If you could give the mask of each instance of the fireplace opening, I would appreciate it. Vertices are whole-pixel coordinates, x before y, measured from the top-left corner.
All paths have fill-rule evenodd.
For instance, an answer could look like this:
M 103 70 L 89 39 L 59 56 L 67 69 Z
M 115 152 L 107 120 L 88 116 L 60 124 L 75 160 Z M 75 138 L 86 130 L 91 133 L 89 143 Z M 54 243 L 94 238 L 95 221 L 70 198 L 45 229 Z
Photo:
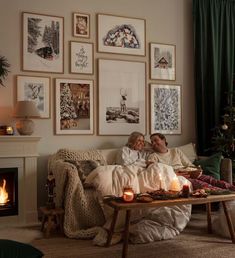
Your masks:
M 0 217 L 3 216 L 7 216 L 18 215 L 18 168 L 0 168 Z

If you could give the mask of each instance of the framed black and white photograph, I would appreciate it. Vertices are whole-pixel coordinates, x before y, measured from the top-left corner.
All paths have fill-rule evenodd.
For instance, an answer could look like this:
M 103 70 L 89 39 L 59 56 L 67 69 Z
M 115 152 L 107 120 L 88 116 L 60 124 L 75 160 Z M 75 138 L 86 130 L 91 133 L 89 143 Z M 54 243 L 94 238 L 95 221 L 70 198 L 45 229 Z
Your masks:
M 98 93 L 98 131 L 99 135 L 128 135 L 133 131 L 138 131 L 145 134 L 146 130 L 146 114 L 145 116 L 146 105 L 145 92 L 146 80 L 145 76 L 146 72 L 146 66 L 145 62 L 125 61 L 115 60 L 99 59 L 98 62 L 99 82 Z
M 37 108 L 40 114 L 40 118 L 50 118 L 50 78 L 48 77 L 44 77 L 26 76 L 18 75 L 17 78 L 17 101 L 27 100 L 32 101 L 34 101 Z
M 64 69 L 64 61 L 63 63 L 64 55 L 64 18 L 62 17 L 31 13 L 24 12 L 22 15 L 23 35 L 23 41 L 22 45 L 23 51 L 23 65 L 22 69 L 25 71 L 47 72 L 54 73 L 63 73 Z
M 181 134 L 181 85 L 176 85 L 150 84 L 150 112 L 151 116 L 150 123 L 150 134 L 156 133 L 171 134 Z
M 90 38 L 90 16 L 89 14 L 81 13 L 73 13 L 73 36 L 75 37 Z
M 145 56 L 146 46 L 146 33 L 145 31 L 146 23 L 144 19 L 118 16 L 107 14 L 97 14 L 98 32 L 98 52 L 103 52 L 120 54 L 124 54 Z
M 93 43 L 71 41 L 70 44 L 70 52 L 71 56 L 70 63 L 70 69 L 71 73 L 86 74 L 93 74 Z
M 94 99 L 93 92 L 93 80 L 62 79 L 56 79 L 56 96 L 55 94 L 56 102 L 56 134 L 94 134 L 94 128 L 93 124 L 94 119 L 93 108 L 94 104 L 93 103 Z
M 150 43 L 150 79 L 167 80 L 176 80 L 176 58 L 175 49 L 176 49 L 175 45 L 164 44 L 156 43 Z

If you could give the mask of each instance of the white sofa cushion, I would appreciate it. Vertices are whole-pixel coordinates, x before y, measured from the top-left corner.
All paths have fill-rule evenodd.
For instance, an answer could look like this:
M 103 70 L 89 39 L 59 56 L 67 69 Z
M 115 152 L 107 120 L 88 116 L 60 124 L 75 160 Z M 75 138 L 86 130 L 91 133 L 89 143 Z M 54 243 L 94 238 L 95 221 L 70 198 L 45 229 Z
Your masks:
M 182 146 L 176 147 L 178 148 L 187 156 L 192 163 L 197 159 L 198 159 L 198 157 L 196 153 L 195 146 L 193 143 L 189 143 L 187 144 Z

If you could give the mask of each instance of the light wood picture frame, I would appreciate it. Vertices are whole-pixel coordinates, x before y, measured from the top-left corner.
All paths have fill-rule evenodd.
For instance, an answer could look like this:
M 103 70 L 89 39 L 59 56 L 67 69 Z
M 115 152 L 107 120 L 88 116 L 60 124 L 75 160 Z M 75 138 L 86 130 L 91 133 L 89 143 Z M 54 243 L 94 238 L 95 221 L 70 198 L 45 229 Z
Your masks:
M 146 99 L 145 95 L 146 77 L 146 62 L 124 61 L 120 60 L 98 59 L 98 65 L 99 81 L 98 88 L 98 135 L 128 135 L 133 131 L 139 131 L 145 134 L 146 130 Z
M 75 12 L 77 13 L 73 13 L 73 36 L 75 37 L 90 38 L 90 15 L 85 13 Z
M 181 85 L 150 84 L 150 117 L 151 115 L 150 122 L 150 134 L 156 133 L 169 134 L 182 134 L 182 121 L 181 116 L 182 118 L 181 109 Z
M 56 90 L 55 91 L 56 108 L 55 109 L 56 113 L 55 128 L 55 133 L 61 135 L 84 134 L 94 134 L 94 99 L 93 80 L 68 79 L 56 78 L 55 83 Z
M 43 72 L 54 73 L 64 73 L 64 19 L 63 17 L 32 13 L 23 12 L 22 15 L 23 38 L 22 47 L 22 51 L 23 55 L 22 60 L 22 70 L 27 71 Z
M 94 57 L 94 48 L 93 43 L 83 42 L 70 41 L 70 72 L 72 73 L 85 74 L 93 74 L 94 70 L 94 61 L 93 63 Z
M 149 43 L 150 49 L 150 79 L 165 80 L 170 80 L 175 81 L 176 79 L 176 46 L 174 45 L 158 43 Z
M 98 48 L 98 52 L 102 52 L 118 54 L 123 54 L 145 56 L 146 54 L 146 23 L 145 19 L 120 16 L 113 15 L 107 14 L 97 14 L 98 34 L 98 42 L 97 44 Z
M 22 75 L 18 75 L 16 76 L 17 84 L 17 101 L 27 100 L 34 101 L 37 108 L 40 114 L 40 118 L 50 118 L 50 112 L 51 114 L 50 107 L 50 77 L 28 76 Z

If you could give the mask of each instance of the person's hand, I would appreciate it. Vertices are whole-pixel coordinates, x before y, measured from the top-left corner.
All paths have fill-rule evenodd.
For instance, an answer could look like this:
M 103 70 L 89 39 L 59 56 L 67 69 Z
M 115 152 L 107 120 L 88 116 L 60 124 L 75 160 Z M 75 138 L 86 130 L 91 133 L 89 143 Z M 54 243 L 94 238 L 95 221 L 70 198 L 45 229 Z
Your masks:
M 152 161 L 146 161 L 146 167 L 147 167 L 155 162 Z
M 190 178 L 190 173 L 187 171 L 183 171 L 177 170 L 179 171 L 175 171 L 176 175 L 178 176 L 182 176 L 186 178 Z
M 191 171 L 190 174 L 190 178 L 195 179 L 199 178 L 202 174 L 202 170 L 193 170 L 195 171 Z

